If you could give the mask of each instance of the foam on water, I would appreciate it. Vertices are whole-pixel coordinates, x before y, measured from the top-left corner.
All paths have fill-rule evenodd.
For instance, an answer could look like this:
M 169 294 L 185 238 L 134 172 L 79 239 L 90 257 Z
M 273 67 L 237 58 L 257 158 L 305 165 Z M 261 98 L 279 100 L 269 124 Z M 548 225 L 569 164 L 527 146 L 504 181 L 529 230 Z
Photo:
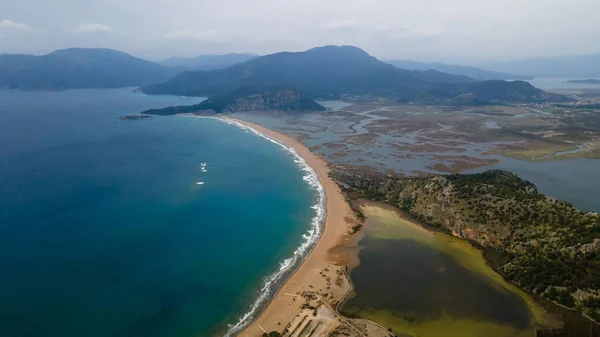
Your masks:
M 225 335 L 227 337 L 234 335 L 249 325 L 256 316 L 260 308 L 265 306 L 272 298 L 282 284 L 285 279 L 291 275 L 291 271 L 303 261 L 319 239 L 323 230 L 323 226 L 326 215 L 326 197 L 324 188 L 313 168 L 309 166 L 303 158 L 292 148 L 254 129 L 234 121 L 217 118 L 217 119 L 239 127 L 254 134 L 270 141 L 280 146 L 295 157 L 294 161 L 304 172 L 303 180 L 316 190 L 317 194 L 317 203 L 311 207 L 316 213 L 311 222 L 311 226 L 307 232 L 303 235 L 303 241 L 290 257 L 281 262 L 277 271 L 269 276 L 265 279 L 259 295 L 247 312 L 238 319 L 237 323 L 230 325 L 229 330 Z
M 245 131 L 250 132 L 271 142 L 281 147 L 295 157 L 294 162 L 301 168 L 304 173 L 303 180 L 317 192 L 317 203 L 311 207 L 315 210 L 315 215 L 312 219 L 310 229 L 302 236 L 303 240 L 299 247 L 295 250 L 291 257 L 283 260 L 279 265 L 279 269 L 264 280 L 263 285 L 257 298 L 251 305 L 246 313 L 240 317 L 235 324 L 230 325 L 225 337 L 233 336 L 248 326 L 257 315 L 260 308 L 264 307 L 272 298 L 285 281 L 291 274 L 295 267 L 299 266 L 318 241 L 323 231 L 323 226 L 326 215 L 326 196 L 324 188 L 313 168 L 309 166 L 303 158 L 291 147 L 284 144 L 279 141 L 243 124 L 230 120 L 226 120 L 221 118 L 196 116 L 190 115 L 181 115 L 185 117 L 212 118 L 239 127 Z

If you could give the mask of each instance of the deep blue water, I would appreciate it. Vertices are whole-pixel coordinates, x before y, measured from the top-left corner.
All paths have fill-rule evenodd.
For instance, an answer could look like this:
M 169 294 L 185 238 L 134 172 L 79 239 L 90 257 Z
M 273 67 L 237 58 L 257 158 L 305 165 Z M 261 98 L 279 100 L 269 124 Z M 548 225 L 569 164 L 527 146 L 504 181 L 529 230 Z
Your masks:
M 115 117 L 151 108 L 196 103 L 198 99 L 161 96 L 152 97 L 134 93 L 130 89 L 82 90 L 48 93 L 0 92 L 0 337 L 135 336 L 209 336 L 221 333 L 227 324 L 235 323 L 254 301 L 265 277 L 278 269 L 281 261 L 292 254 L 310 225 L 317 197 L 303 179 L 304 173 L 290 154 L 277 145 L 242 129 L 216 120 L 178 117 L 161 117 L 150 120 L 120 121 Z M 200 163 L 206 163 L 207 172 L 202 172 Z

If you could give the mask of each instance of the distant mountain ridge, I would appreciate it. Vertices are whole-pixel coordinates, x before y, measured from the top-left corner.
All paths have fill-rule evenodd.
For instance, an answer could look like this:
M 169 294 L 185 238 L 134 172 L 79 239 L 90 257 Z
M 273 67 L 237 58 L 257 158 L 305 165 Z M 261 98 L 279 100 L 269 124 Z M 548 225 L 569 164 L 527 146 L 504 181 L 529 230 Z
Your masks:
M 474 79 L 482 81 L 491 80 L 525 80 L 532 78 L 529 76 L 517 75 L 491 71 L 486 70 L 470 66 L 454 65 L 439 63 L 438 62 L 430 63 L 406 60 L 385 60 L 384 62 L 391 64 L 401 69 L 414 70 L 434 70 L 450 74 L 457 75 L 467 76 Z
M 600 80 L 598 79 L 587 79 L 583 80 L 571 80 L 567 81 L 567 83 L 582 84 L 600 84 Z
M 590 78 L 595 78 L 600 77 L 600 54 L 591 54 L 589 55 L 581 55 L 557 57 L 545 57 L 512 61 L 508 62 L 498 63 L 486 65 L 486 68 L 496 71 L 522 74 L 535 77 L 567 77 Z
M 230 54 L 216 55 L 202 55 L 190 58 L 177 57 L 173 57 L 163 61 L 157 62 L 161 65 L 171 67 L 175 67 L 192 70 L 212 70 L 223 69 L 233 65 L 251 60 L 259 56 L 258 55 L 252 54 L 244 54 L 228 53 Z
M 71 49 L 58 50 L 49 54 L 40 56 L 8 54 L 0 55 L 0 88 L 4 88 L 20 90 L 59 90 L 83 88 L 110 88 L 138 86 L 165 81 L 177 74 L 178 70 L 162 66 L 130 55 L 123 52 L 109 49 L 95 49 L 73 48 Z
M 478 104 L 511 103 L 552 100 L 563 101 L 565 97 L 544 92 L 525 82 L 477 81 L 466 76 L 452 75 L 433 70 L 421 71 L 412 71 L 401 69 L 372 57 L 362 49 L 351 46 L 326 46 L 311 49 L 304 52 L 283 52 L 259 57 L 241 64 L 237 64 L 225 69 L 209 71 L 186 71 L 166 82 L 142 87 L 142 91 L 148 94 L 168 94 L 190 96 L 211 96 L 222 95 L 242 87 L 258 86 L 264 88 L 283 86 L 291 86 L 297 88 L 309 97 L 320 98 L 338 98 L 342 95 L 395 98 L 401 101 L 434 104 Z

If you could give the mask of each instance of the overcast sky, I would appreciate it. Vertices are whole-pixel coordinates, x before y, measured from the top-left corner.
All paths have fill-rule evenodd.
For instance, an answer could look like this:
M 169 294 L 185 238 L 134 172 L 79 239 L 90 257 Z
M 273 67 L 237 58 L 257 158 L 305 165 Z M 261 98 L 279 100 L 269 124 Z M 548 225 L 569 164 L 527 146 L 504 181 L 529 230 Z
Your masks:
M 118 49 L 149 59 L 162 59 L 171 56 L 192 56 L 211 53 L 246 52 L 265 54 L 283 50 L 298 51 L 325 44 L 346 44 L 355 45 L 382 59 L 406 59 L 466 63 L 508 60 L 549 55 L 600 53 L 600 0 L 232 0 L 0 0 L 0 53 L 26 53 L 41 54 L 66 47 L 104 47 Z

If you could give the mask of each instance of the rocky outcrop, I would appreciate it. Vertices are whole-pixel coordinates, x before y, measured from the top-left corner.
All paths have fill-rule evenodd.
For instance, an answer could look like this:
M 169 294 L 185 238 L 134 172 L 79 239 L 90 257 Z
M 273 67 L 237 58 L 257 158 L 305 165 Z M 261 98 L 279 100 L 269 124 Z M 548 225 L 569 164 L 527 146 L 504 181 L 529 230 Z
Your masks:
M 595 240 L 591 243 L 582 245 L 580 248 L 580 251 L 584 253 L 600 252 L 600 239 L 593 239 Z

